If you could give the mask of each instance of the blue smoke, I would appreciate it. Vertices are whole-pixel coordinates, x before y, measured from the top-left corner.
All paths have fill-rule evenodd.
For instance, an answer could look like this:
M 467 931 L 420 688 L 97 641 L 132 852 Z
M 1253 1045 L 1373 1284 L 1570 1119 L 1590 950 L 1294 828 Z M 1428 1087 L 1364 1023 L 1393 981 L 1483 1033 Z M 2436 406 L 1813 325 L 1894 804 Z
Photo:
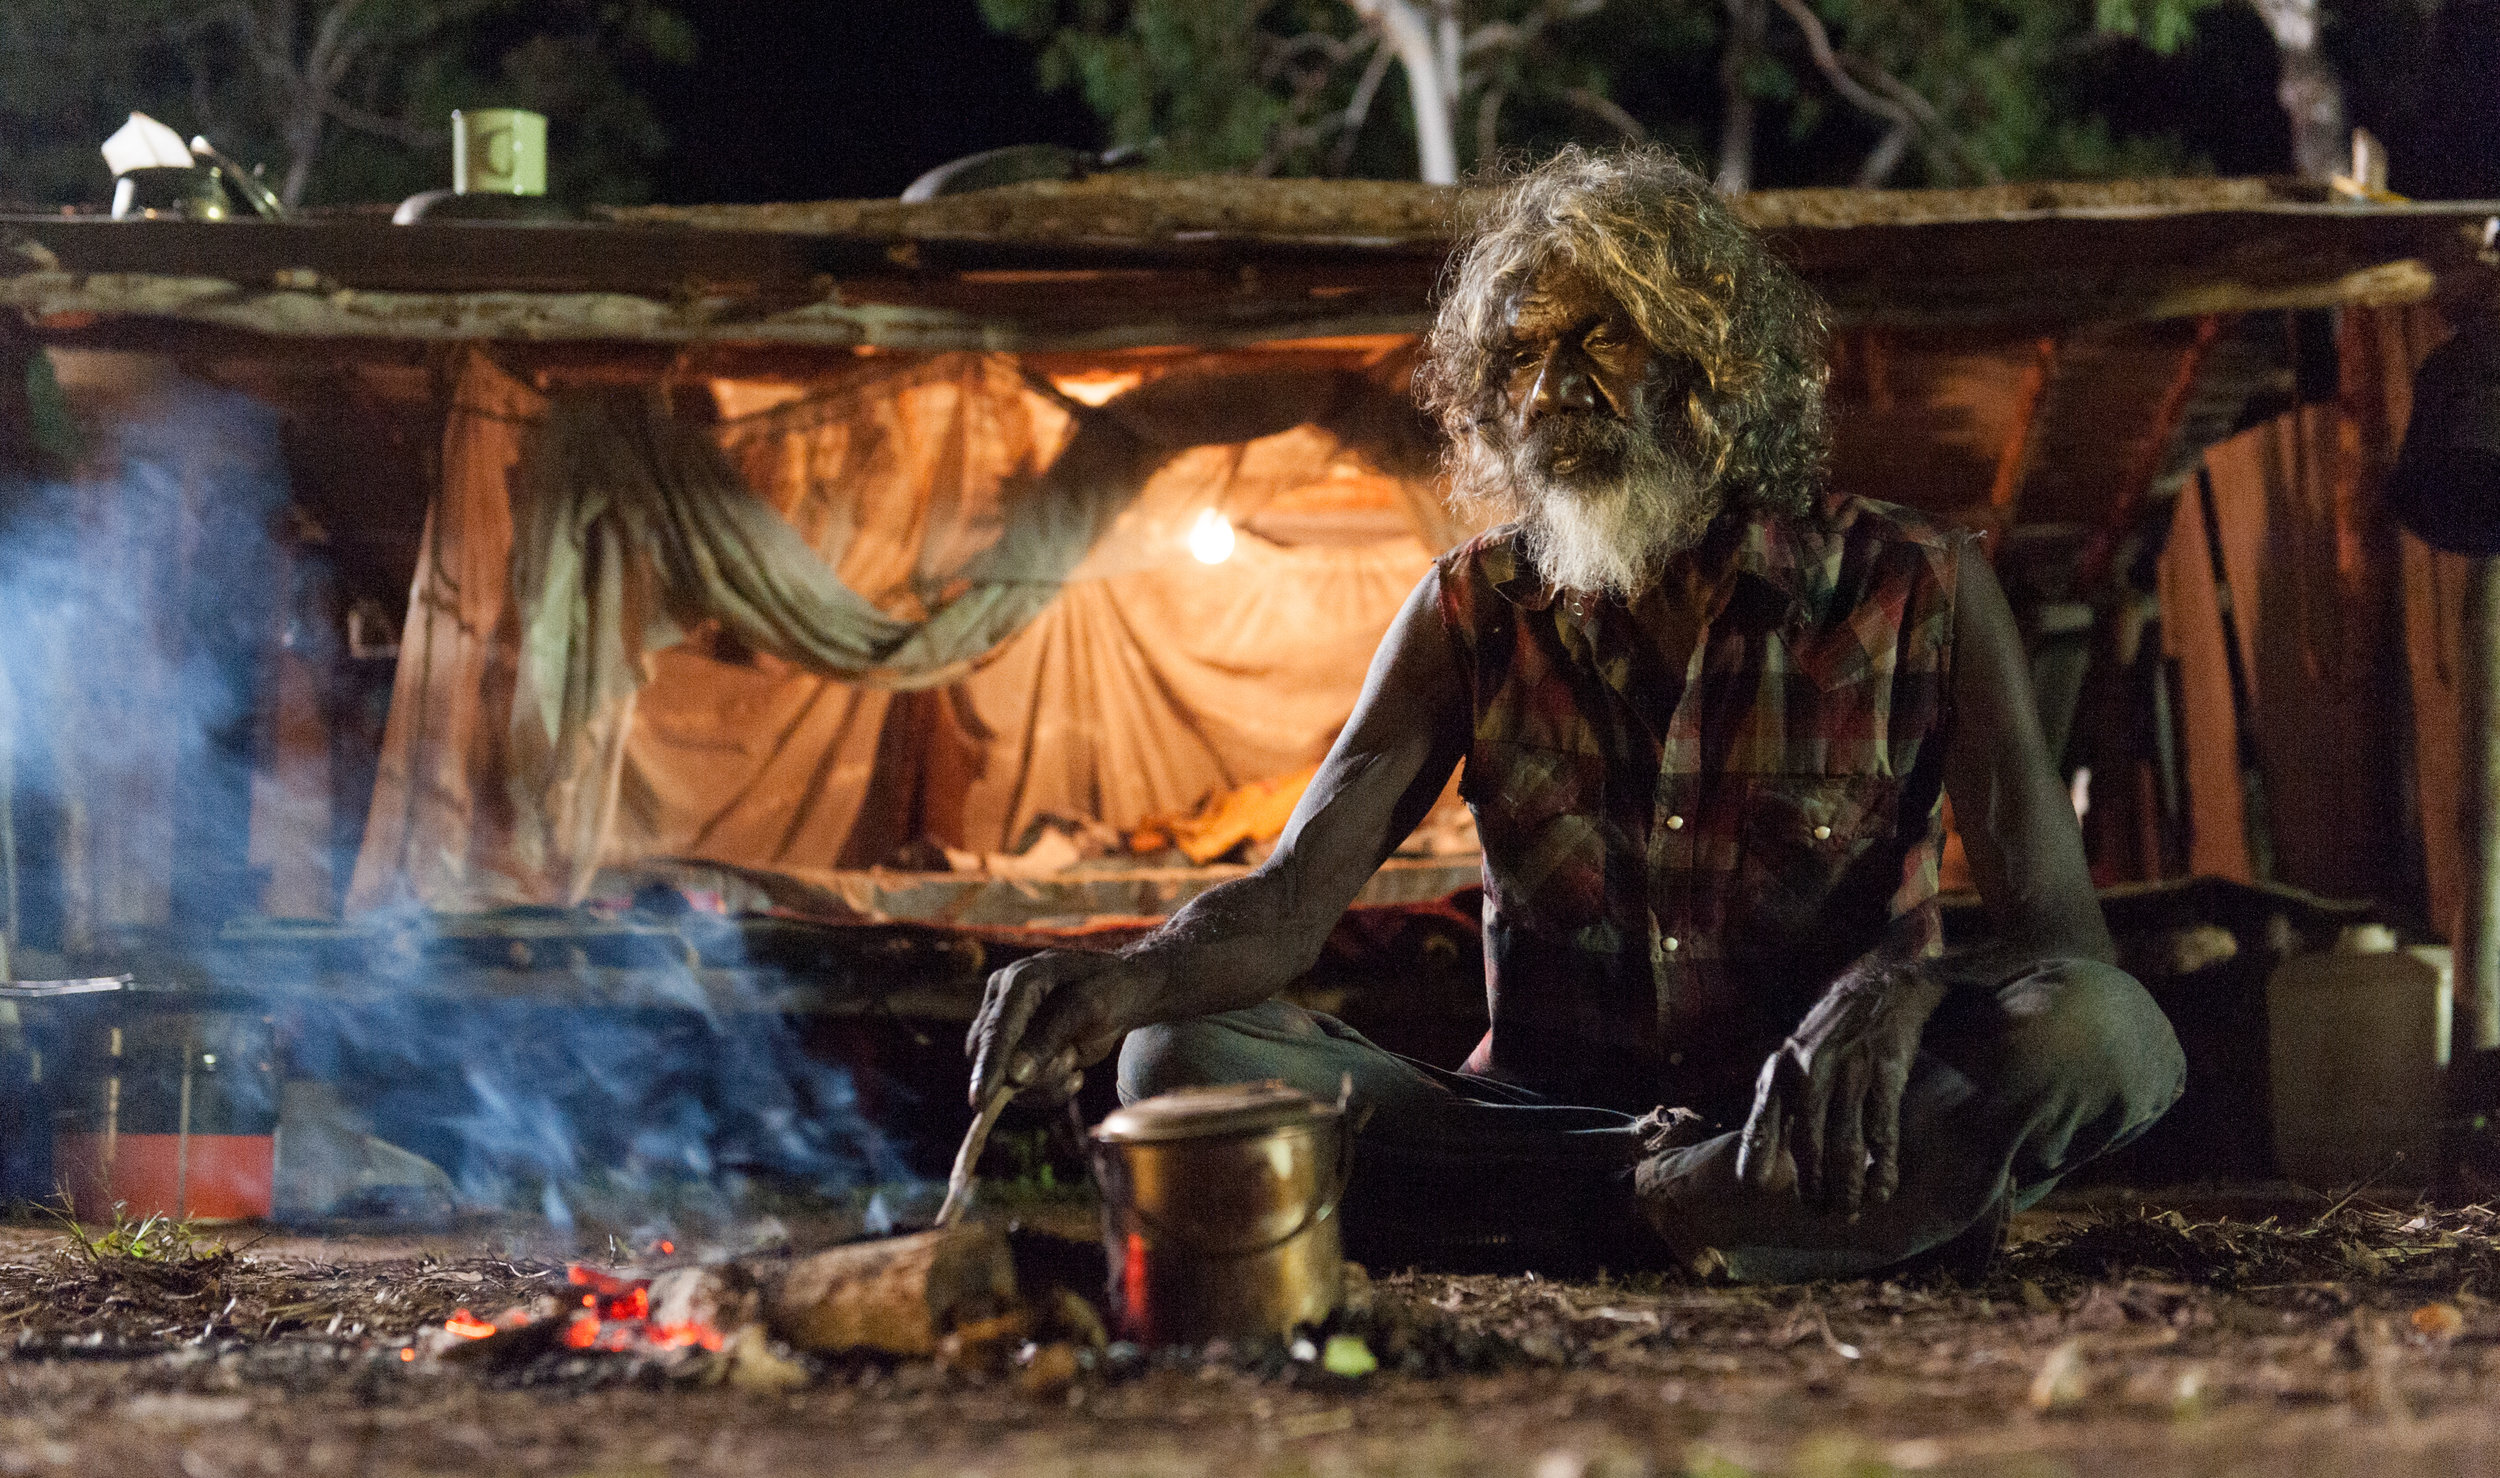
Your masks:
M 809 1055 L 796 1030 L 756 992 L 733 925 L 694 918 L 669 963 L 632 971 L 645 993 L 631 1001 L 583 1003 L 579 970 L 542 964 L 490 998 L 449 940 L 450 922 L 411 908 L 298 934 L 293 957 L 253 920 L 260 889 L 249 865 L 252 780 L 271 647 L 294 622 L 300 652 L 329 653 L 334 634 L 300 629 L 311 583 L 277 538 L 290 497 L 276 410 L 141 360 L 82 359 L 72 393 L 87 441 L 73 475 L 0 478 L 0 754 L 0 793 L 20 852 L 18 969 L 92 970 L 129 958 L 178 959 L 279 1020 L 279 1076 L 325 1084 L 380 1137 L 441 1165 L 467 1208 L 534 1208 L 564 1226 L 591 1207 L 603 1217 L 665 1216 L 672 1207 L 734 1217 L 767 1189 L 825 1195 L 908 1176 L 899 1156 L 863 1114 L 850 1075 Z M 526 914 L 536 938 L 568 920 L 537 909 Z M 703 974 L 686 965 L 699 935 Z

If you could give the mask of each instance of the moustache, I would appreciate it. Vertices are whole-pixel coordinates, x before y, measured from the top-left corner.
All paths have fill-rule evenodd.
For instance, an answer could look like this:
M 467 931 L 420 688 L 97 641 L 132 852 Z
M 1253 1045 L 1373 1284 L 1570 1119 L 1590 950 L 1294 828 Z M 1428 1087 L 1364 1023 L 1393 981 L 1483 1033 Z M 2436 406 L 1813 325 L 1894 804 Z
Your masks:
M 1617 417 L 1581 412 L 1547 415 L 1532 428 L 1521 448 L 1532 464 L 1556 475 L 1604 474 L 1619 468 L 1645 437 L 1645 430 Z

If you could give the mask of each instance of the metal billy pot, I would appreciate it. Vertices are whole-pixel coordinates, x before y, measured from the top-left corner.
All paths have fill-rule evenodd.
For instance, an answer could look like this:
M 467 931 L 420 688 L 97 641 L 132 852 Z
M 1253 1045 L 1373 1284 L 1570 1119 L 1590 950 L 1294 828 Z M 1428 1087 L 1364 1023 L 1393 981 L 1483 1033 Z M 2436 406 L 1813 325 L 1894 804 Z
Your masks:
M 1278 1082 L 1181 1089 L 1112 1112 L 1092 1133 L 1092 1166 L 1102 1198 L 1111 1308 L 1122 1336 L 1146 1344 L 1194 1344 L 1218 1337 L 1274 1336 L 1325 1319 L 1338 1302 L 1344 1280 L 1338 1212 L 1351 1162 L 1351 1132 L 1343 1104 L 1324 1104 Z

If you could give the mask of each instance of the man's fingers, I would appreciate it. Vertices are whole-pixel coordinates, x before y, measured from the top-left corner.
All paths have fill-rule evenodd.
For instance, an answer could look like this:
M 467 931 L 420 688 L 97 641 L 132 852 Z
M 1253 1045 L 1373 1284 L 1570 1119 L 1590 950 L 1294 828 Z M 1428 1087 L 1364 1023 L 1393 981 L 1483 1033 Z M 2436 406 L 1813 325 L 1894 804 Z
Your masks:
M 1771 1181 L 1783 1131 L 1783 1109 L 1781 1091 L 1780 1053 L 1767 1058 L 1758 1076 L 1756 1095 L 1739 1141 L 1737 1172 L 1741 1180 L 1757 1189 L 1767 1186 Z
M 1868 1106 L 1865 1130 L 1873 1162 L 1869 1172 L 1869 1196 L 1874 1201 L 1887 1201 L 1899 1187 L 1900 1110 L 1906 1084 L 1906 1073 L 1887 1070 L 1878 1072 Z
M 1061 1051 L 1041 1066 L 1034 1075 L 1031 1086 L 1025 1092 L 1026 1097 L 1045 1106 L 1058 1106 L 1075 1097 L 1083 1088 L 1084 1072 L 1070 1066 L 1074 1059 L 1072 1052 Z
M 1123 1034 L 1108 1017 L 1098 993 L 1077 987 L 1082 982 L 1071 982 L 1071 988 L 1056 991 L 1038 1007 L 1026 1029 L 1023 1050 L 1036 1062 L 1036 1081 L 1047 1082 L 1082 1069 L 1110 1054 Z
M 999 1037 L 1002 1042 L 1013 1041 L 1004 1051 L 1007 1080 L 1019 1090 L 1036 1089 L 1045 1095 L 1117 1046 L 1118 1033 L 1112 1029 L 1096 993 L 1086 988 L 1091 976 L 1080 974 L 1074 979 L 1052 978 L 1028 1003 L 1020 1021 L 1010 1013 L 1006 1023 L 1019 1026 L 1015 1038 Z M 1011 999 L 1008 1010 L 1012 1013 L 1017 1003 Z
M 1865 1183 L 1864 1111 L 1868 1094 L 1868 1075 L 1854 1063 L 1838 1067 L 1838 1080 L 1831 1101 L 1823 1185 L 1825 1206 L 1853 1213 L 1861 1204 Z
M 998 1082 L 1004 1081 L 1020 1088 L 1031 1080 L 1033 1065 L 1022 1048 L 1024 1033 L 1054 983 L 1040 971 L 1024 968 L 1029 962 L 1020 961 L 992 979 L 996 1010 L 987 1030 L 979 1038 L 970 1092 L 971 1101 L 976 1108 L 985 1102 Z
M 1824 1172 L 1833 1094 L 1830 1064 L 1827 1059 L 1810 1068 L 1800 1065 L 1798 1075 L 1799 1092 L 1792 1129 L 1792 1149 L 1797 1167 L 1801 1194 L 1811 1202 L 1823 1198 L 1826 1188 Z

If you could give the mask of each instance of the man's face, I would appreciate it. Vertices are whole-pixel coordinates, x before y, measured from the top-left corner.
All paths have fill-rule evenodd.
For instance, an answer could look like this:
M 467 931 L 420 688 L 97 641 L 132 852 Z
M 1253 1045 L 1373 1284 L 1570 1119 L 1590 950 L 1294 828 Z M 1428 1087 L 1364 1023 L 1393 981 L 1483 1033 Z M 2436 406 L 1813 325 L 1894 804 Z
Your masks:
M 1600 482 L 1619 474 L 1627 441 L 1635 435 L 1656 435 L 1660 408 L 1674 391 L 1665 357 L 1655 350 L 1614 297 L 1573 264 L 1555 262 L 1526 282 L 1507 304 L 1508 366 L 1503 388 L 1510 443 L 1516 446 L 1538 445 L 1538 470 L 1564 487 Z
M 1526 282 L 1507 303 L 1500 434 L 1530 553 L 1554 584 L 1590 593 L 1629 596 L 1637 592 L 1669 557 L 1697 541 L 1719 506 L 1715 489 L 1704 486 L 1682 436 L 1679 410 L 1699 371 L 1689 362 L 1654 348 L 1613 295 L 1572 263 L 1553 263 Z

